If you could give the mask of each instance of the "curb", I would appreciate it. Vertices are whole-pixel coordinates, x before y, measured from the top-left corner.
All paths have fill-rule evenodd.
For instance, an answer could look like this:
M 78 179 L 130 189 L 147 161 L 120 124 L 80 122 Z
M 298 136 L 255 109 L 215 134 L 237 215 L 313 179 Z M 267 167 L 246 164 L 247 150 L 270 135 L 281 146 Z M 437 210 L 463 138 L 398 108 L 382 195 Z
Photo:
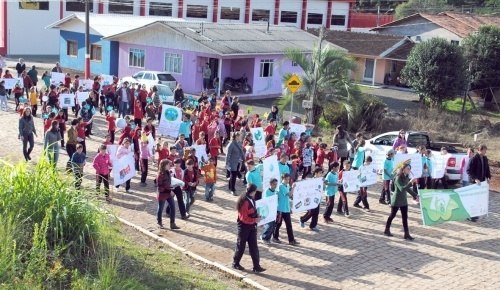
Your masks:
M 217 262 L 212 261 L 205 258 L 199 255 L 185 249 L 181 247 L 167 239 L 159 236 L 149 231 L 126 220 L 117 216 L 115 216 L 117 220 L 126 225 L 129 226 L 155 240 L 165 244 L 168 246 L 197 261 L 212 267 L 242 282 L 247 285 L 255 288 L 261 290 L 270 290 L 270 289 L 249 278 L 244 275 Z

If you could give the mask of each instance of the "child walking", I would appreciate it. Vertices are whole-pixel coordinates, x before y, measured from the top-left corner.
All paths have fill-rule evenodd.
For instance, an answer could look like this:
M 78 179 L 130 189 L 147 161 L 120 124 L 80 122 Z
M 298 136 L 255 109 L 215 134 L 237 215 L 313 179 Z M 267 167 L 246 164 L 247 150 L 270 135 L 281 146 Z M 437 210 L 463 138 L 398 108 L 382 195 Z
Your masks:
M 320 210 L 320 203 L 316 208 L 309 210 L 305 213 L 305 215 L 299 218 L 299 223 L 302 229 L 303 228 L 305 227 L 305 223 L 311 218 L 311 222 L 309 227 L 311 231 L 319 232 L 319 230 L 317 226 L 318 218 Z M 321 168 L 316 168 L 314 171 L 314 178 L 323 177 L 323 169 Z
M 349 160 L 344 160 L 343 165 L 343 169 L 339 174 L 339 187 L 338 189 L 340 196 L 338 203 L 337 209 L 337 213 L 342 214 L 346 217 L 350 217 L 349 213 L 347 197 L 346 192 L 344 192 L 344 188 L 342 184 L 343 182 L 342 177 L 343 179 L 343 172 L 348 171 L 351 169 L 351 164 Z
M 184 201 L 185 199 L 186 212 L 189 213 L 190 207 L 194 204 L 195 200 L 195 196 L 196 188 L 199 182 L 198 174 L 198 170 L 195 170 L 194 165 L 195 162 L 191 159 L 186 160 L 186 169 L 184 172 L 184 177 L 185 187 L 184 185 L 185 196 Z
M 394 165 L 393 158 L 395 154 L 395 150 L 391 149 L 387 152 L 387 156 L 385 162 L 384 160 L 383 179 L 383 187 L 382 192 L 379 198 L 379 203 L 382 204 L 390 204 L 390 183 L 393 177 L 393 173 Z
M 215 185 L 217 178 L 217 171 L 215 163 L 215 159 L 214 157 L 210 157 L 207 165 L 206 163 L 202 168 L 203 173 L 204 171 L 205 191 L 205 200 L 208 201 L 213 201 L 213 197 L 215 189 Z
M 151 157 L 151 153 L 149 149 L 147 137 L 145 138 L 144 139 L 145 135 L 140 139 L 142 139 L 140 145 L 140 157 L 141 163 L 140 161 L 141 177 L 141 186 L 147 186 L 146 181 L 148 173 L 148 168 L 149 158 Z
M 289 183 L 290 181 L 290 175 L 286 174 L 282 178 L 282 184 L 280 184 L 278 192 L 278 202 L 276 226 L 274 230 L 273 238 L 273 242 L 277 243 L 281 243 L 281 240 L 279 238 L 279 231 L 283 221 L 285 222 L 289 244 L 292 245 L 298 245 L 299 243 L 295 240 L 292 227 L 291 218 L 290 197 L 293 196 L 293 193 L 295 186 L 290 187 Z
M 329 167 L 329 171 L 325 178 L 325 193 L 327 201 L 326 204 L 326 209 L 323 216 L 326 224 L 334 222 L 331 216 L 334 206 L 335 195 L 338 191 L 338 176 L 339 164 L 336 160 L 335 162 L 331 163 Z
M 110 156 L 107 152 L 106 145 L 100 145 L 99 152 L 95 157 L 93 161 L 93 166 L 96 171 L 96 190 L 98 194 L 100 191 L 101 183 L 105 184 L 104 185 L 104 192 L 107 203 L 112 200 L 109 194 L 109 180 L 111 168 L 112 166 Z
M 368 212 L 370 211 L 369 204 L 367 198 L 367 187 L 360 187 L 359 192 L 358 190 L 358 195 L 354 203 L 353 202 L 353 206 L 357 208 L 361 208 L 361 206 L 359 205 L 362 201 L 363 205 L 363 209 L 364 209 Z M 365 159 L 365 161 L 362 167 L 365 166 L 370 166 L 372 161 L 372 160 L 371 156 L 367 156 Z
M 83 169 L 85 165 L 86 161 L 86 156 L 82 149 L 84 149 L 82 144 L 77 144 L 76 148 L 76 152 L 72 155 L 70 162 L 71 162 L 73 172 L 75 176 L 75 188 L 80 191 L 81 187 L 82 180 L 83 174 Z
M 263 233 L 262 233 L 260 238 L 263 243 L 266 244 L 270 244 L 271 237 L 274 231 L 276 224 L 275 220 L 271 222 L 264 225 Z M 270 186 L 265 192 L 265 197 L 271 197 L 278 194 L 278 182 L 276 178 L 272 178 L 270 181 Z

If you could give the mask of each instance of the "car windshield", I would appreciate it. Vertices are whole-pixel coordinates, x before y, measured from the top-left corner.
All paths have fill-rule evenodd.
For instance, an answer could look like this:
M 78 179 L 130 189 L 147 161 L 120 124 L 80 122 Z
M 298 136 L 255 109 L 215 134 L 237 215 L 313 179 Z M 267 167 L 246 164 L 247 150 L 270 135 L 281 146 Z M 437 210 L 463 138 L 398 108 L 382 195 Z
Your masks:
M 160 79 L 158 80 L 163 82 L 170 81 L 176 81 L 174 77 L 169 74 L 157 74 L 157 78 Z
M 157 86 L 159 95 L 166 96 L 174 95 L 173 94 L 171 90 L 168 86 Z
M 136 79 L 138 78 L 142 78 L 144 74 L 143 72 L 139 72 L 135 74 L 134 73 L 133 78 L 137 78 Z

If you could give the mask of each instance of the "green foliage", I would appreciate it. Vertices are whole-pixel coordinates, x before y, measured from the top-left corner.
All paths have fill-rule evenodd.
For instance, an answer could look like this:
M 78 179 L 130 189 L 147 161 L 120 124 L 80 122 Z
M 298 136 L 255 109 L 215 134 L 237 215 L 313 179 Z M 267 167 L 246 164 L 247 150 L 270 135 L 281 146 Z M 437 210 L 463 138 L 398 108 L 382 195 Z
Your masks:
M 402 71 L 402 76 L 413 88 L 418 93 L 429 99 L 433 106 L 440 106 L 444 100 L 451 99 L 462 93 L 465 88 L 466 81 L 465 64 L 465 60 L 461 48 L 458 46 L 450 43 L 444 39 L 438 38 L 433 39 L 417 44 L 410 53 L 406 66 Z
M 443 104 L 444 109 L 447 111 L 457 113 L 461 113 L 463 104 L 463 98 L 455 98 L 457 99 L 449 100 L 445 101 Z M 472 110 L 474 108 L 473 107 L 469 100 L 467 100 L 465 106 L 465 110 L 468 111 Z
M 408 2 L 400 4 L 396 7 L 395 12 L 396 19 L 400 19 L 417 13 L 423 13 L 436 14 L 450 9 L 451 8 L 446 0 L 409 0 Z
M 469 35 L 463 42 L 463 46 L 465 51 L 465 56 L 467 60 L 471 65 L 471 74 L 473 82 L 472 89 L 486 89 L 490 87 L 496 87 L 500 86 L 500 27 L 496 26 L 481 26 L 478 33 Z

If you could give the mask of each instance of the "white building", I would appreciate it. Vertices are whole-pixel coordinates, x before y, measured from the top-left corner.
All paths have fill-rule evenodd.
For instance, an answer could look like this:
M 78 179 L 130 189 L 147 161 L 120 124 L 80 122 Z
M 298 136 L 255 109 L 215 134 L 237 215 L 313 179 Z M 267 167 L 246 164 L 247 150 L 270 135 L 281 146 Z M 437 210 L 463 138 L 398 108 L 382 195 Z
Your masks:
M 270 25 L 292 25 L 304 29 L 318 27 L 322 25 L 332 29 L 345 30 L 350 30 L 350 11 L 355 0 L 116 0 L 112 1 L 100 0 L 91 0 L 91 10 L 101 14 L 113 13 L 146 16 L 168 16 L 210 22 L 228 22 L 247 23 L 263 21 L 269 21 Z M 23 1 L 0 0 L 0 55 L 57 55 L 59 51 L 59 36 L 57 31 L 52 29 L 45 29 L 45 27 L 75 12 L 84 12 L 84 4 L 79 0 Z

